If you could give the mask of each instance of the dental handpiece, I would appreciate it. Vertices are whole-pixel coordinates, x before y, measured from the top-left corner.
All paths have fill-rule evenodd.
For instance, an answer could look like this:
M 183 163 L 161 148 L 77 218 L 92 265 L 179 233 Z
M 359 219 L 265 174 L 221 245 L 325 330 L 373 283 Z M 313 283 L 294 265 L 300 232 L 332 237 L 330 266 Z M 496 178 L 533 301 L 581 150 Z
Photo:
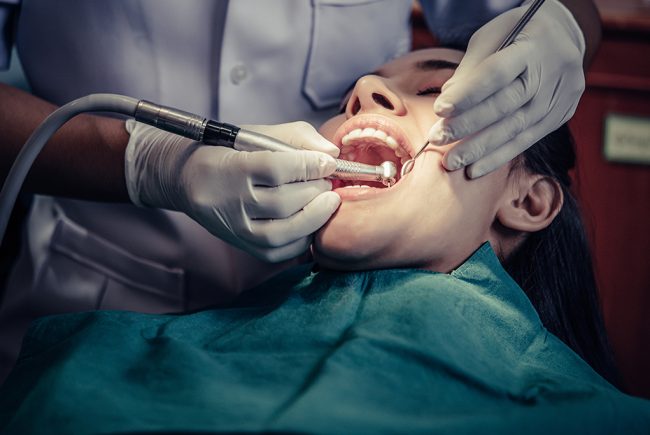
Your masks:
M 232 148 L 239 151 L 258 151 L 262 150 L 277 151 L 295 151 L 297 148 L 270 137 L 229 124 L 213 121 L 194 114 L 142 100 L 139 100 L 134 116 L 137 121 L 145 123 L 169 132 L 177 134 L 208 145 L 222 146 Z M 397 172 L 396 164 L 388 160 L 377 166 L 356 162 L 336 159 L 336 170 L 329 178 L 342 180 L 371 181 L 380 182 L 388 186 L 395 184 Z

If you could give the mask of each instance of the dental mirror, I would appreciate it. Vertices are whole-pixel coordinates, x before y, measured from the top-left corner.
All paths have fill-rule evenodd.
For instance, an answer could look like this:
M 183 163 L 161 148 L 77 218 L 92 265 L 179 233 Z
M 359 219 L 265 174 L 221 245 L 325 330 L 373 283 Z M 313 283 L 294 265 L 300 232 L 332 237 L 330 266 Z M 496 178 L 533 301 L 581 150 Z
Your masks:
M 404 177 L 406 174 L 410 173 L 414 166 L 415 162 L 415 160 L 425 149 L 428 146 L 429 142 L 425 142 L 425 143 L 420 149 L 414 156 L 414 157 L 406 161 L 403 165 L 400 172 L 400 177 Z

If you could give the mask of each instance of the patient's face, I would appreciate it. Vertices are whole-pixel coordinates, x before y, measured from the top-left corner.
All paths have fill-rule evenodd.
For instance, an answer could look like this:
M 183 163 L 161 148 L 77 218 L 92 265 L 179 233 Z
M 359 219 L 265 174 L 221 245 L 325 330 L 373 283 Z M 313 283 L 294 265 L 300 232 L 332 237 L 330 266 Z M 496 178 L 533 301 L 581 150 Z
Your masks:
M 508 185 L 508 166 L 476 180 L 467 180 L 463 170 L 448 172 L 441 165 L 442 153 L 454 144 L 443 147 L 429 147 L 416 161 L 413 170 L 390 189 L 377 185 L 366 187 L 353 186 L 346 182 L 334 182 L 334 189 L 342 198 L 341 206 L 332 218 L 316 235 L 314 250 L 316 261 L 327 267 L 348 270 L 409 266 L 448 272 L 463 262 L 482 243 L 491 238 L 490 230 L 495 220 L 498 200 Z M 376 74 L 360 78 L 348 96 L 342 113 L 326 122 L 319 131 L 342 149 L 340 158 L 374 164 L 387 160 L 398 162 L 398 168 L 423 145 L 426 134 L 437 118 L 432 109 L 440 88 L 453 73 L 454 67 L 462 58 L 463 52 L 446 49 L 429 49 L 408 54 L 381 67 Z

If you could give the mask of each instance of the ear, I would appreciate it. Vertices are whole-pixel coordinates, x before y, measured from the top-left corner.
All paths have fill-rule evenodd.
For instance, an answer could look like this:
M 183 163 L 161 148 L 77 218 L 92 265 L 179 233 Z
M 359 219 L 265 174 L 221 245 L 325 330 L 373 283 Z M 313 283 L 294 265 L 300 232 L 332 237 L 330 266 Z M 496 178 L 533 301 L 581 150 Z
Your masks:
M 503 226 L 519 232 L 535 232 L 547 227 L 553 220 L 559 212 L 563 203 L 563 192 L 558 182 L 552 178 L 540 175 L 520 176 L 518 181 L 511 191 L 511 194 L 507 194 L 502 205 L 497 212 L 497 219 Z

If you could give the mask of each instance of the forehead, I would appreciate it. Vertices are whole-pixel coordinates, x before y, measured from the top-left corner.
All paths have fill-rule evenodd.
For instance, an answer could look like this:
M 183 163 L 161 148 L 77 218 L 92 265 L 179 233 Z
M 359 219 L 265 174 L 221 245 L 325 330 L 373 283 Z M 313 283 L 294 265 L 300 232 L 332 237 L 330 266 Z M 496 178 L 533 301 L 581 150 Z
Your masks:
M 407 54 L 387 63 L 378 69 L 378 73 L 385 77 L 390 77 L 405 73 L 414 72 L 419 70 L 418 66 L 424 62 L 435 60 L 446 61 L 457 64 L 462 59 L 464 52 L 458 50 L 443 48 L 431 48 L 414 51 Z

